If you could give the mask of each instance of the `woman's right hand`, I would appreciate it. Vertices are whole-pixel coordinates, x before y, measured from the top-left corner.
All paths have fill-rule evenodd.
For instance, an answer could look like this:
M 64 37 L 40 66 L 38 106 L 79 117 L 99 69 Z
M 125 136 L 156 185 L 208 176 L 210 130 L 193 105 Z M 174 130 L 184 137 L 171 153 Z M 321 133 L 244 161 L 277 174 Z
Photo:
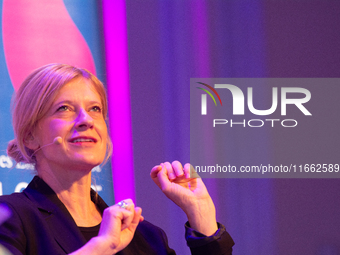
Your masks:
M 123 201 L 128 204 L 126 208 L 122 208 L 117 204 L 108 208 L 104 210 L 102 221 L 98 237 L 102 239 L 107 242 L 107 245 L 110 250 L 109 254 L 116 253 L 120 251 L 126 247 L 131 241 L 134 235 L 136 229 L 139 223 L 143 218 L 141 215 L 142 209 L 138 207 L 135 208 L 134 204 L 131 199 L 127 199 Z
M 139 223 L 145 219 L 141 215 L 142 209 L 139 207 L 135 207 L 131 199 L 127 199 L 123 201 L 127 204 L 125 209 L 123 208 L 117 204 L 116 204 L 105 209 L 103 215 L 101 224 L 98 236 L 93 238 L 85 245 L 80 249 L 73 253 L 71 255 L 90 254 L 108 254 L 112 255 L 124 249 L 131 241 L 134 235 L 136 229 Z

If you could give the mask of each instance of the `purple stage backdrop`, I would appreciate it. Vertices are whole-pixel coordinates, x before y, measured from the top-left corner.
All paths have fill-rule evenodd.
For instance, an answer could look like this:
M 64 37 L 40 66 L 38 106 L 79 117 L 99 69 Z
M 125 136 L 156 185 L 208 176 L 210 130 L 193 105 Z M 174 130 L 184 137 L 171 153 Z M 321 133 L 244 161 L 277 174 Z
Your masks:
M 65 62 L 87 68 L 95 73 L 107 85 L 110 103 L 110 128 L 114 146 L 112 173 L 110 165 L 94 170 L 96 182 L 101 188 L 100 194 L 109 205 L 126 197 L 132 197 L 138 206 L 142 207 L 145 219 L 163 228 L 168 235 L 169 245 L 182 255 L 191 254 L 184 241 L 185 214 L 165 197 L 149 176 L 152 167 L 161 162 L 178 160 L 184 163 L 190 160 L 190 78 L 340 78 L 340 48 L 340 2 L 336 0 L 297 0 L 285 1 L 263 0 L 228 1 L 218 0 L 131 1 L 53 0 L 46 1 L 2 0 L 1 4 L 0 99 L 0 192 L 6 194 L 22 189 L 32 176 L 28 166 L 22 165 L 12 168 L 14 164 L 6 155 L 7 142 L 13 138 L 9 106 L 12 94 L 29 71 L 47 62 Z M 205 182 L 217 208 L 217 220 L 224 224 L 235 241 L 234 255 L 301 254 L 330 255 L 340 254 L 340 206 L 337 198 L 340 193 L 340 178 L 318 179 L 262 178 L 204 178 Z M 340 136 L 338 130 L 340 120 L 335 116 L 339 105 L 337 93 L 321 83 L 317 90 L 312 90 L 311 99 L 306 106 L 312 113 L 310 125 L 300 125 L 295 129 L 260 128 L 256 130 L 236 131 L 226 137 L 222 152 L 235 161 L 250 165 L 264 160 L 277 163 L 290 162 L 338 164 Z M 254 92 L 256 108 L 268 109 L 270 105 L 265 102 L 272 92 L 264 86 L 255 86 Z M 207 136 L 203 137 L 208 157 L 217 156 L 214 140 Z M 204 132 L 208 126 L 204 123 L 199 128 Z
M 171 246 L 176 248 L 180 254 L 188 254 L 182 232 L 185 216 L 177 206 L 168 202 L 147 177 L 150 168 L 159 161 L 172 160 L 188 161 L 190 157 L 190 117 L 189 112 L 190 78 L 338 78 L 340 74 L 340 37 L 338 32 L 340 23 L 340 3 L 336 1 L 293 0 L 289 1 L 213 1 L 127 1 L 127 13 L 132 122 L 136 192 L 136 201 L 142 206 L 145 217 L 165 229 Z M 234 254 L 340 254 L 339 214 L 340 208 L 337 197 L 340 192 L 340 179 L 204 179 L 217 207 L 217 219 L 224 223 L 235 241 Z M 339 145 L 339 120 L 335 115 L 339 106 L 338 93 L 329 93 L 321 86 L 306 107 L 312 111 L 313 126 L 302 129 L 298 128 L 290 136 L 286 130 L 282 137 L 270 129 L 257 130 L 257 136 L 247 133 L 229 139 L 228 156 L 245 164 L 260 160 L 256 155 L 266 155 L 266 159 L 280 163 L 285 160 L 298 161 L 302 158 L 309 158 L 311 163 L 323 159 L 322 163 L 338 163 Z M 256 87 L 256 103 L 261 102 L 260 95 L 266 98 L 271 92 L 262 87 Z M 206 154 L 213 154 L 214 144 L 209 144 Z M 329 110 L 322 113 L 320 107 L 327 102 Z M 247 156 L 247 160 L 240 158 L 238 151 Z

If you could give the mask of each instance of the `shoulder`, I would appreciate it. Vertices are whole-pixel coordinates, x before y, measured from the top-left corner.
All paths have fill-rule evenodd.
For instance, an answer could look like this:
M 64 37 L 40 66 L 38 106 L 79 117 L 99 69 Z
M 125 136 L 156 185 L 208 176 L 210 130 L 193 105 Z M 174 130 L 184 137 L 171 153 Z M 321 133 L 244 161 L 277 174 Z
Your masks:
M 0 203 L 6 203 L 13 204 L 17 203 L 22 202 L 28 198 L 23 194 L 25 193 L 13 193 L 9 195 L 4 195 L 0 196 Z
M 0 243 L 14 253 L 24 253 L 25 249 L 26 238 L 25 231 L 25 223 L 28 222 L 24 220 L 26 216 L 31 214 L 33 208 L 30 205 L 29 201 L 26 196 L 22 193 L 14 193 L 10 195 L 4 195 L 0 197 L 0 204 L 5 204 L 10 209 L 11 213 L 10 218 L 5 221 L 0 227 Z
M 73 219 L 65 207 L 50 187 L 40 179 L 35 177 L 25 190 L 21 193 L 14 193 L 10 195 L 0 196 L 0 203 L 6 204 L 10 209 L 12 214 L 10 218 L 0 225 L 0 243 L 14 254 L 62 254 L 63 250 L 71 252 L 77 249 L 83 245 L 85 240 L 76 225 Z
M 39 209 L 33 201 L 23 192 L 21 193 L 12 193 L 14 194 L 0 196 L 0 204 L 5 204 L 9 209 L 11 213 L 11 216 L 0 228 L 1 229 L 7 225 L 11 228 L 15 228 L 15 229 L 19 228 L 32 227 L 32 224 L 36 223 L 37 219 L 40 214 Z
M 44 208 L 44 206 L 48 201 L 50 197 L 53 197 L 53 193 L 48 190 L 49 188 L 39 177 L 35 176 L 26 188 L 22 192 L 18 193 L 14 193 L 7 195 L 0 196 L 0 202 L 5 204 L 15 213 L 19 214 L 19 215 L 23 214 L 23 216 L 36 213 L 38 212 L 40 207 Z
M 24 213 L 26 212 L 27 214 L 27 210 L 30 206 L 32 209 L 32 205 L 30 201 L 24 193 L 12 193 L 14 194 L 0 196 L 0 204 L 5 204 L 14 212 L 20 213 L 20 212 Z

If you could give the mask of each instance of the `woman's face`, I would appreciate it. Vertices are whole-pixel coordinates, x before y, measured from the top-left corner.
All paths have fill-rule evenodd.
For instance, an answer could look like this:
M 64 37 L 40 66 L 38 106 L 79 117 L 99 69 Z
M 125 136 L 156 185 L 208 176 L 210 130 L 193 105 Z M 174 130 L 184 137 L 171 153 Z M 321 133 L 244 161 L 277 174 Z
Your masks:
M 80 78 L 76 78 L 63 86 L 58 93 L 47 114 L 38 124 L 35 134 L 36 140 L 40 147 L 51 143 L 36 153 L 38 166 L 45 166 L 41 163 L 47 163 L 50 167 L 59 166 L 82 169 L 87 168 L 91 168 L 100 164 L 104 159 L 107 146 L 107 127 L 102 112 L 102 107 L 101 98 L 90 81 Z M 61 144 L 51 144 L 57 136 L 62 138 Z

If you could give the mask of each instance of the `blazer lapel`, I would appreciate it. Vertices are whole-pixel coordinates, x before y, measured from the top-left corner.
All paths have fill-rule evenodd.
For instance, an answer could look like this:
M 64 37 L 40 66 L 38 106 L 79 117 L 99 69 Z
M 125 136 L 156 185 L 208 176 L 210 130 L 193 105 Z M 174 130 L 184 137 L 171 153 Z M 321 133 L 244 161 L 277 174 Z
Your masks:
M 42 179 L 36 176 L 34 178 L 25 190 L 23 191 L 32 202 L 35 203 L 37 207 L 40 211 L 51 231 L 54 236 L 56 241 L 66 253 L 70 253 L 78 249 L 84 245 L 86 241 L 76 224 L 72 217 L 64 205 L 59 199 L 55 193 Z

